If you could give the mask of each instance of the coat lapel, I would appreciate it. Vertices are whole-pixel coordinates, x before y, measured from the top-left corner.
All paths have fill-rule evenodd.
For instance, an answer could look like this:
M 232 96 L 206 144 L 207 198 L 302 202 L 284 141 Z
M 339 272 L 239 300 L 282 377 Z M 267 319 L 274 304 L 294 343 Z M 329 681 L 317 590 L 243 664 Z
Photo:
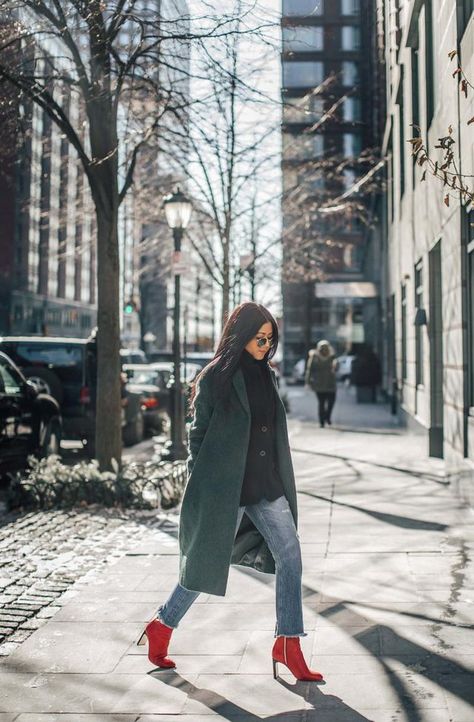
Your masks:
M 233 376 L 232 381 L 234 387 L 245 411 L 250 417 L 250 410 L 246 388 L 243 373 L 240 367 L 239 367 Z

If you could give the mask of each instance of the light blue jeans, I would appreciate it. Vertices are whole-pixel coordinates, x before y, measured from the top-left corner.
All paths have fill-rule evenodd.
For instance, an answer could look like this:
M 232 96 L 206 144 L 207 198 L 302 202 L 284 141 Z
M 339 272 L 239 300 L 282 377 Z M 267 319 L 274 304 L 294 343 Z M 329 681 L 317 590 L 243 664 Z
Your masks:
M 302 574 L 301 550 L 297 532 L 289 505 L 285 495 L 273 501 L 263 499 L 256 504 L 239 507 L 236 528 L 236 533 L 245 512 L 264 538 L 275 560 L 276 578 L 276 620 L 275 636 L 305 636 L 303 623 L 301 578 Z M 199 592 L 188 590 L 178 583 L 165 603 L 158 609 L 157 616 L 167 626 L 175 628 L 199 595 Z

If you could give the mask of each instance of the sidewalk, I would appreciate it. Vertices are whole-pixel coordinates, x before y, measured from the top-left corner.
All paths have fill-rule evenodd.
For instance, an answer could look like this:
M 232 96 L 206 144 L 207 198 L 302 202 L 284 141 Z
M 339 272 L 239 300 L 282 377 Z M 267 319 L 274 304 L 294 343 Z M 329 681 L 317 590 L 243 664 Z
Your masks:
M 301 643 L 313 666 L 325 674 L 326 684 L 295 683 L 291 675 L 273 681 L 270 656 L 274 624 L 274 578 L 233 568 L 226 598 L 201 595 L 172 639 L 171 652 L 179 667 L 173 672 L 155 672 L 136 641 L 144 624 L 174 585 L 177 571 L 176 516 L 171 514 L 162 529 L 147 528 L 121 559 L 79 584 L 57 614 L 0 664 L 0 722 L 207 722 L 225 720 L 240 722 L 404 722 L 472 722 L 474 718 L 474 593 L 472 513 L 463 510 L 445 481 L 440 462 L 425 459 L 420 440 L 397 427 L 383 406 L 361 408 L 353 403 L 350 390 L 339 395 L 332 428 L 320 429 L 316 419 L 315 401 L 300 387 L 288 389 L 291 408 L 290 435 L 299 493 L 300 533 L 304 558 L 304 595 L 307 635 Z

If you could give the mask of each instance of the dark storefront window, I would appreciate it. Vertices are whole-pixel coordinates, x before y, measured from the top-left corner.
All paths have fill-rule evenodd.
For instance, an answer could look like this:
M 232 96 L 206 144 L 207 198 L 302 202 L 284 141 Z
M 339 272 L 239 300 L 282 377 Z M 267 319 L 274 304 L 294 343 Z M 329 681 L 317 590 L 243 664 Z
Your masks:
M 415 359 L 416 367 L 416 386 L 424 384 L 423 355 L 424 353 L 423 342 L 423 326 L 419 325 L 415 325 L 415 347 L 416 355 Z M 423 308 L 423 271 L 422 264 L 420 261 L 415 268 L 415 308 L 419 309 Z
M 406 286 L 404 283 L 401 288 L 401 354 L 402 378 L 405 382 L 407 378 L 407 305 Z
M 468 256 L 467 270 L 468 276 L 467 291 L 467 313 L 468 317 L 467 321 L 468 341 L 468 357 L 469 373 L 468 377 L 469 395 L 469 406 L 474 408 L 474 211 L 468 213 L 463 209 L 464 227 L 464 236 L 466 239 L 466 244 Z

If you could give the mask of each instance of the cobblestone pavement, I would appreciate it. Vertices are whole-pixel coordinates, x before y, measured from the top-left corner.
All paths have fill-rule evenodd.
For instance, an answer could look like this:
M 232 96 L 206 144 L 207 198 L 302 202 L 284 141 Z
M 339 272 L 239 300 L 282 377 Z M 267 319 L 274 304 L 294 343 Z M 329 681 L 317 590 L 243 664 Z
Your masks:
M 152 529 L 159 531 L 160 526 L 165 525 L 168 514 L 128 510 L 123 511 L 89 508 L 80 510 L 36 512 L 4 515 L 0 520 L 0 656 L 7 656 L 57 612 L 63 604 L 79 591 L 80 582 L 100 573 L 104 566 L 123 556 L 132 541 L 139 544 Z

